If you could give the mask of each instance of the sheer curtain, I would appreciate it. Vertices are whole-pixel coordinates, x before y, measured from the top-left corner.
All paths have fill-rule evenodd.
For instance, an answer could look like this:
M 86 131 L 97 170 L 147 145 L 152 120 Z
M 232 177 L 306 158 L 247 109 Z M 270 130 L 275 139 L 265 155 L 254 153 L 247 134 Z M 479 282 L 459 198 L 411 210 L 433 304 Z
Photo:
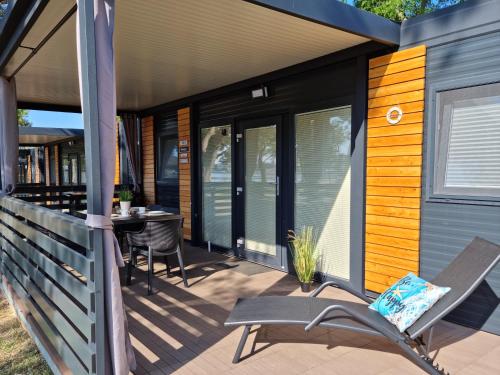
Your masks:
M 0 145 L 0 162 L 1 184 L 1 192 L 10 193 L 14 191 L 16 185 L 18 170 L 18 160 L 19 150 L 18 152 L 19 137 L 16 110 L 17 111 L 16 87 L 14 77 L 9 81 L 3 77 L 0 77 Z
M 140 162 L 138 148 L 137 120 L 137 116 L 133 114 L 122 114 L 121 116 L 123 133 L 125 137 L 125 142 L 126 152 L 129 170 L 135 192 L 139 192 L 138 173 L 140 166 Z

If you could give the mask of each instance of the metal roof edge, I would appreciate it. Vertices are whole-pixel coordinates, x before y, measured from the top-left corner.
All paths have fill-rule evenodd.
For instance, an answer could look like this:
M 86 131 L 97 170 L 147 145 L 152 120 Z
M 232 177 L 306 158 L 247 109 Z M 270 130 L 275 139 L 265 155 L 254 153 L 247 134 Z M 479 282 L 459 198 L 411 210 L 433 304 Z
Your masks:
M 400 37 L 400 29 L 401 25 L 385 18 L 338 1 L 326 0 L 303 1 L 285 0 L 243 0 L 247 2 L 308 20 L 317 23 L 376 41 L 388 45 L 399 45 Z
M 35 127 L 19 127 L 19 135 L 42 135 L 57 136 L 80 137 L 84 136 L 84 129 L 60 128 Z

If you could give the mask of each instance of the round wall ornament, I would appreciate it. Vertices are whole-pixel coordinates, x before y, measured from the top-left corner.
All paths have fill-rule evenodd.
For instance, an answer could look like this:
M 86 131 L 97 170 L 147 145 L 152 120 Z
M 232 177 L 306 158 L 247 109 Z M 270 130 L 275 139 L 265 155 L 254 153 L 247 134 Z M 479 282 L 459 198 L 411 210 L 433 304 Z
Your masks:
M 396 124 L 400 122 L 402 118 L 403 114 L 403 112 L 401 108 L 397 106 L 393 106 L 387 111 L 386 116 L 387 121 L 391 124 Z

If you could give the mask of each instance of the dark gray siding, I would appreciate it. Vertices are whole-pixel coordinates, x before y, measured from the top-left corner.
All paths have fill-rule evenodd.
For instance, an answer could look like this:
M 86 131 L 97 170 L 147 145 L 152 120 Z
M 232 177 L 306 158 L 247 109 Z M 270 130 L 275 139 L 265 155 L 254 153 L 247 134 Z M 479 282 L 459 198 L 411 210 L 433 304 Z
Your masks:
M 429 47 L 452 42 L 484 34 L 500 29 L 500 0 L 468 0 L 460 4 L 447 8 L 407 20 L 402 23 L 401 28 L 400 46 L 406 48 L 414 45 L 425 44 Z
M 199 116 L 198 120 L 202 123 L 219 119 L 228 119 L 238 117 L 249 117 L 278 112 L 284 113 L 304 109 L 315 109 L 324 108 L 323 103 L 327 106 L 336 100 L 340 100 L 344 104 L 349 104 L 355 94 L 356 60 L 353 59 L 281 79 L 265 82 L 270 92 L 270 97 L 266 99 L 251 99 L 251 89 L 239 90 L 230 94 L 199 102 Z
M 500 30 L 451 43 L 438 45 L 428 49 L 427 64 L 426 99 L 426 113 L 424 139 L 424 164 L 423 193 L 421 236 L 421 257 L 420 264 L 422 277 L 430 279 L 443 269 L 464 247 L 476 235 L 500 244 L 500 206 L 470 204 L 433 201 L 429 198 L 427 179 L 432 163 L 429 141 L 433 135 L 435 124 L 435 90 L 450 89 L 493 82 L 500 82 Z M 449 316 L 450 321 L 500 334 L 500 309 L 498 305 L 498 296 L 500 296 L 500 266 L 496 266 L 480 289 Z

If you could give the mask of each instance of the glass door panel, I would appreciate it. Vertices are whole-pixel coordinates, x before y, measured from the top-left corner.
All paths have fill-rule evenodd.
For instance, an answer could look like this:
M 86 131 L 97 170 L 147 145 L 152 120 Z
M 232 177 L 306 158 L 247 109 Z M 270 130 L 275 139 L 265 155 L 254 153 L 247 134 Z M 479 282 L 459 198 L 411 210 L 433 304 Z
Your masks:
M 277 168 L 276 157 L 276 125 L 245 129 L 244 137 L 245 143 L 245 185 L 244 189 L 245 195 L 245 249 L 276 257 L 276 208 Z
M 249 260 L 282 269 L 285 251 L 281 241 L 281 196 L 279 183 L 281 166 L 280 152 L 281 116 L 275 116 L 242 121 L 237 124 L 238 133 L 236 137 L 238 143 L 236 159 L 237 163 L 236 168 L 237 183 L 236 188 L 236 222 L 237 254 Z
M 217 246 L 225 248 L 231 248 L 232 244 L 232 168 L 231 125 L 226 125 L 206 128 L 201 129 L 202 197 L 203 214 L 202 218 L 203 240 Z
M 319 257 L 318 270 L 333 276 L 346 279 L 350 277 L 350 229 L 351 181 L 351 106 L 347 106 L 320 111 L 298 114 L 295 118 L 296 157 L 295 178 L 295 228 L 298 232 L 306 226 L 312 226 L 318 239 Z

